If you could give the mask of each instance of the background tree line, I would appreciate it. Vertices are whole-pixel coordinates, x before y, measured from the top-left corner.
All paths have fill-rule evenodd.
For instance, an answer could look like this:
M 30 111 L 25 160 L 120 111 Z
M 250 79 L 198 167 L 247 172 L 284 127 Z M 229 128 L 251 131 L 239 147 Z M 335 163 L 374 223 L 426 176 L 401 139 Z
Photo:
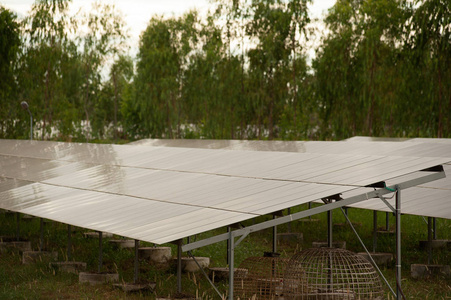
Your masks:
M 30 105 L 35 121 L 35 138 L 53 138 L 64 140 L 163 138 L 264 139 L 341 139 L 356 135 L 403 137 L 451 137 L 451 3 L 447 0 L 410 1 L 400 0 L 338 0 L 325 17 L 325 32 L 313 27 L 307 6 L 311 0 L 217 0 L 213 11 L 201 18 L 194 10 L 180 17 L 165 18 L 158 16 L 151 17 L 146 29 L 141 35 L 137 57 L 133 60 L 128 54 L 128 36 L 121 14 L 112 6 L 95 3 L 89 13 L 69 14 L 68 0 L 40 0 L 35 3 L 27 17 L 20 21 L 10 10 L 0 7 L 0 138 L 27 138 L 29 117 L 21 110 L 20 102 L 26 100 Z M 306 43 L 314 35 L 321 37 L 314 60 L 308 57 Z

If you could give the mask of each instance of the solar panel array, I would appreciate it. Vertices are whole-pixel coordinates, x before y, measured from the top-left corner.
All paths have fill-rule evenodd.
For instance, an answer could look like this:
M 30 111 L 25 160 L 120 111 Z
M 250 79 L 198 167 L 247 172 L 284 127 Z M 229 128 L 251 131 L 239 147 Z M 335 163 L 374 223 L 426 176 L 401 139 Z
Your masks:
M 352 153 L 345 155 L 326 152 L 332 147 L 330 143 L 307 145 L 307 150 L 301 153 L 266 151 L 234 151 L 218 149 L 65 143 L 36 141 L 0 140 L 0 208 L 50 219 L 73 225 L 116 234 L 140 240 L 161 244 L 199 233 L 337 194 L 355 190 L 378 181 L 391 179 L 451 161 L 442 151 L 438 143 L 432 150 L 436 156 L 394 156 L 385 152 L 361 154 Z M 403 147 L 397 145 L 395 151 L 403 151 Z M 424 143 L 417 143 L 420 149 Z
M 378 138 L 357 136 L 345 141 L 332 142 L 322 141 L 274 141 L 202 140 L 164 140 L 152 139 L 137 141 L 135 145 L 150 145 L 170 147 L 195 147 L 221 149 L 257 151 L 274 151 L 329 154 L 362 155 L 374 155 L 389 156 L 396 160 L 398 156 L 425 157 L 451 157 L 451 139 L 423 138 L 406 139 Z M 407 214 L 451 219 L 451 163 L 447 162 L 444 166 L 446 178 L 408 189 L 403 192 L 402 203 L 402 213 Z M 356 203 L 352 207 L 390 212 L 390 208 L 378 199 L 371 199 L 367 201 Z M 389 185 L 396 184 L 397 180 L 386 180 Z M 366 192 L 363 190 L 357 190 L 353 194 Z M 394 206 L 394 199 L 388 201 Z

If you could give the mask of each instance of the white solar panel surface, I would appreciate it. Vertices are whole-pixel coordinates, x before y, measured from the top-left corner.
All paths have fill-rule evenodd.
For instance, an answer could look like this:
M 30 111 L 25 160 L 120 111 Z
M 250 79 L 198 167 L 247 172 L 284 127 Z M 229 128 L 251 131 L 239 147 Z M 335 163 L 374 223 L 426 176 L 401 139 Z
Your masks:
M 441 157 L 423 157 L 371 155 L 342 155 L 323 153 L 303 153 L 240 151 L 166 147 L 151 147 L 24 141 L 0 140 L 0 208 L 25 213 L 95 230 L 109 232 L 128 237 L 160 244 L 231 224 L 332 195 L 349 191 L 378 181 L 390 179 L 450 161 L 450 159 Z
M 307 142 L 297 141 L 227 141 L 177 140 L 143 140 L 135 143 L 139 145 L 156 145 L 170 147 L 203 147 L 253 151 L 279 151 L 330 154 L 342 154 L 354 156 L 371 155 L 389 156 L 394 163 L 386 171 L 394 170 L 402 166 L 398 160 L 398 156 L 411 157 L 415 159 L 419 157 L 451 157 L 451 139 L 420 138 L 408 139 L 398 139 L 363 137 L 354 137 L 345 141 L 333 142 L 323 142 L 311 141 Z M 402 213 L 451 219 L 451 168 L 449 160 L 444 167 L 447 177 L 443 179 L 405 190 L 402 194 Z M 391 211 L 380 199 L 372 199 L 367 201 L 356 203 L 351 207 L 384 211 Z M 388 185 L 396 184 L 400 180 L 387 180 Z M 353 194 L 362 194 L 367 190 L 355 190 Z M 394 206 L 394 199 L 390 203 Z M 359 174 L 354 174 L 358 178 Z

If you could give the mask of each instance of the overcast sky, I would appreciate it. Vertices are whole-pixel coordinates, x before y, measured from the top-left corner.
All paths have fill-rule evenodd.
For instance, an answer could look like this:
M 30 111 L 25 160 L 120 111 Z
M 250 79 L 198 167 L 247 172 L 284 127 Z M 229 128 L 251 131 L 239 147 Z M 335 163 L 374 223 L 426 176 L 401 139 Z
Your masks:
M 102 3 L 113 4 L 122 12 L 131 36 L 130 44 L 133 56 L 136 54 L 140 35 L 145 29 L 152 15 L 179 16 L 191 9 L 195 8 L 201 12 L 206 12 L 211 6 L 208 0 L 101 0 Z M 30 10 L 34 0 L 0 0 L 0 4 L 16 12 L 19 17 L 23 17 L 27 15 Z M 315 18 L 321 18 L 324 13 L 335 3 L 335 0 L 314 0 L 310 8 L 311 16 Z M 91 3 L 95 0 L 73 0 L 71 4 L 71 9 L 74 13 L 82 7 L 87 10 L 91 7 Z M 310 49 L 309 54 L 314 56 L 313 49 Z

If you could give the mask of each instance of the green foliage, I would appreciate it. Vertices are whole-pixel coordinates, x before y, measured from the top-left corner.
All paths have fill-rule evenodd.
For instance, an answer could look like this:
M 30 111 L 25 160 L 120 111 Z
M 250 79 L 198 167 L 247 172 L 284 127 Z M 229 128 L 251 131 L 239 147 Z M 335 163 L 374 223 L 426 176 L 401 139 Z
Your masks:
M 136 93 L 134 99 L 130 99 L 132 103 L 128 106 L 136 112 L 132 113 L 137 119 L 132 120 L 132 125 L 127 128 L 133 131 L 133 124 L 140 123 L 140 132 L 131 132 L 132 135 L 140 134 L 171 138 L 177 133 L 179 125 L 180 103 L 179 91 L 181 87 L 181 72 L 185 58 L 183 53 L 189 52 L 189 42 L 185 41 L 186 31 L 190 31 L 196 16 L 192 14 L 186 16 L 186 20 L 179 20 L 171 19 L 166 21 L 161 18 L 154 17 L 150 21 L 146 31 L 142 34 L 141 39 L 137 65 L 137 73 L 134 81 Z
M 450 137 L 449 125 L 450 106 L 443 99 L 449 99 L 450 84 L 450 54 L 449 1 L 417 1 L 414 7 L 409 1 L 381 1 L 338 1 L 330 11 L 326 19 L 326 23 L 331 31 L 324 39 L 317 58 L 313 64 L 317 78 L 318 104 L 322 121 L 322 133 L 325 138 L 342 139 L 353 135 Z
M 17 105 L 12 105 L 12 100 L 17 92 L 17 87 L 14 78 L 14 66 L 17 60 L 17 55 L 20 45 L 20 25 L 15 14 L 0 5 L 0 108 L 0 137 L 6 137 L 10 136 L 15 137 L 21 136 L 19 132 L 23 132 L 23 122 L 13 122 L 17 119 L 20 112 L 18 103 L 14 103 Z
M 114 93 L 108 92 L 108 88 L 102 86 L 101 71 L 103 65 L 108 59 L 115 58 L 125 51 L 127 35 L 122 17 L 118 14 L 114 6 L 110 5 L 101 5 L 100 2 L 94 2 L 88 15 L 84 16 L 82 25 L 87 27 L 88 33 L 79 38 L 79 44 L 82 48 L 81 59 L 81 67 L 83 75 L 83 82 L 81 86 L 82 90 L 83 108 L 86 122 L 90 125 L 92 130 L 87 126 L 85 136 L 88 141 L 91 136 L 98 138 L 103 136 L 106 125 L 109 123 L 106 117 L 108 114 L 108 105 L 111 99 L 115 99 L 114 104 L 118 101 L 117 97 L 118 89 L 113 80 Z M 118 67 L 118 63 L 116 60 L 113 72 L 113 78 L 117 77 Z M 117 117 L 114 126 L 116 132 L 117 121 Z M 114 111 L 115 115 L 118 110 L 116 105 Z M 90 119 L 93 113 L 93 120 Z
M 22 264 L 22 255 L 15 249 L 2 250 L 0 261 L 0 299 L 33 299 L 62 298 L 79 299 L 83 298 L 96 299 L 126 299 L 164 297 L 176 294 L 176 268 L 175 261 L 168 267 L 159 267 L 146 260 L 140 260 L 140 281 L 156 281 L 156 293 L 145 292 L 136 294 L 127 294 L 108 285 L 91 286 L 87 284 L 80 284 L 76 274 L 68 274 L 54 270 L 44 261 L 26 265 Z M 428 252 L 419 248 L 418 240 L 427 240 L 427 226 L 422 217 L 402 215 L 402 285 L 404 293 L 408 298 L 423 299 L 447 299 L 450 295 L 450 279 L 441 278 L 413 280 L 409 275 L 411 263 L 427 263 Z M 282 257 L 289 258 L 297 251 L 311 247 L 312 241 L 325 241 L 327 236 L 327 213 L 311 216 L 318 222 L 296 221 L 290 224 L 291 232 L 303 233 L 303 241 L 298 244 L 278 244 L 278 250 Z M 134 249 L 118 249 L 112 246 L 105 237 L 103 245 L 103 271 L 119 272 L 120 282 L 132 282 L 134 275 Z M 72 261 L 87 262 L 87 271 L 97 272 L 98 268 L 98 260 L 99 240 L 84 237 L 82 228 L 71 227 Z M 261 257 L 264 251 L 272 251 L 272 228 L 261 231 L 254 232 L 245 238 L 235 249 L 235 266 L 238 267 L 243 260 L 251 256 Z M 59 262 L 67 259 L 67 225 L 54 222 L 44 224 L 44 250 L 58 252 Z M 201 273 L 182 273 L 182 288 L 184 293 L 194 295 L 198 294 L 201 299 L 217 299 L 216 293 Z M 368 210 L 348 209 L 348 215 L 366 246 L 371 248 L 372 240 L 373 212 Z M 344 226 L 334 226 L 333 239 L 346 241 L 347 249 L 360 253 L 363 249 L 339 209 L 333 211 L 334 224 Z M 227 267 L 226 241 L 195 249 L 192 255 L 210 257 L 211 267 Z M 31 241 L 33 249 L 37 249 L 40 242 L 40 221 L 38 217 L 28 221 L 22 220 L 20 226 L 21 237 Z M 16 236 L 16 214 L 0 213 L 0 237 Z M 377 251 L 395 253 L 394 234 L 378 235 Z M 437 234 L 439 239 L 451 239 L 451 220 L 437 219 Z M 450 264 L 451 249 L 443 248 L 433 250 L 433 264 Z M 191 239 L 200 240 L 227 232 L 227 228 L 220 228 L 213 231 L 199 234 Z M 392 287 L 395 286 L 395 272 L 393 266 L 382 270 Z M 215 280 L 215 284 L 221 293 L 227 294 L 228 282 Z M 385 213 L 378 212 L 378 226 L 385 228 Z M 292 213 L 307 209 L 307 204 L 292 208 Z M 278 225 L 278 233 L 288 232 L 288 225 Z M 269 221 L 272 216 L 259 216 L 255 222 Z M 160 245 L 170 247 L 174 257 L 177 247 L 173 244 Z M 242 221 L 243 226 L 251 226 L 255 220 Z M 390 226 L 394 227 L 394 217 L 389 213 Z M 150 243 L 142 243 L 141 246 L 150 247 Z M 385 287 L 385 294 L 389 293 Z
M 0 29 L 1 50 L 0 113 L 0 136 L 8 138 L 27 138 L 28 116 L 19 106 L 20 101 L 28 101 L 34 118 L 35 138 L 86 141 L 148 138 L 273 139 L 295 140 L 304 139 L 341 139 L 356 135 L 400 137 L 451 137 L 451 93 L 450 2 L 443 0 L 422 1 L 390 0 L 358 1 L 338 0 L 324 19 L 327 28 L 316 48 L 316 56 L 310 64 L 306 44 L 315 32 L 308 10 L 309 0 L 218 0 L 213 3 L 214 9 L 202 18 L 194 11 L 179 17 L 165 18 L 153 15 L 141 36 L 136 59 L 127 56 L 127 31 L 121 15 L 114 6 L 96 3 L 88 13 L 69 14 L 70 0 L 38 0 L 22 23 L 18 23 L 14 14 L 2 7 Z

